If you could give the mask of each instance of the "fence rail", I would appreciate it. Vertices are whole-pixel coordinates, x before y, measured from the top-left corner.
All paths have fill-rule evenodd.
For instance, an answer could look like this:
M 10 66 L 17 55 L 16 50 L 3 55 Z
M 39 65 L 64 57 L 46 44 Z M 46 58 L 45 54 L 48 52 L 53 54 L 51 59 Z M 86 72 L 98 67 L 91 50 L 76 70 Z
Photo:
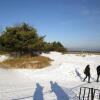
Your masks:
M 96 100 L 100 100 L 100 90 L 98 89 L 91 88 L 87 87 L 80 87 L 79 98 L 79 100 L 94 100 L 94 97 Z

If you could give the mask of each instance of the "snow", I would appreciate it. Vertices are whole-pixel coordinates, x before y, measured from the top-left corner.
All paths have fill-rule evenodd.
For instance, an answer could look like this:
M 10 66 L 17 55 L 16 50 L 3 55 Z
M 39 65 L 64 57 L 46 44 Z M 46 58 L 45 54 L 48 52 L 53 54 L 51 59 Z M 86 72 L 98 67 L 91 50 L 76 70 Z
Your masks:
M 91 55 L 86 54 L 85 56 L 74 54 L 63 54 L 56 52 L 52 52 L 48 54 L 43 53 L 42 56 L 44 56 L 48 57 L 52 59 L 51 65 L 45 68 L 41 69 L 0 69 L 0 100 L 78 100 L 79 93 L 80 87 L 91 87 L 96 89 L 100 89 L 100 83 L 95 82 L 96 80 L 97 75 L 96 74 L 96 68 L 100 63 L 100 55 L 95 55 L 91 54 Z M 87 64 L 90 64 L 91 74 L 91 83 L 83 82 L 82 81 L 85 76 L 84 75 L 83 71 Z M 0 61 L 2 61 L 4 60 L 2 56 L 0 56 Z
M 8 59 L 10 57 L 7 55 L 0 55 L 0 62 L 4 62 L 3 61 Z

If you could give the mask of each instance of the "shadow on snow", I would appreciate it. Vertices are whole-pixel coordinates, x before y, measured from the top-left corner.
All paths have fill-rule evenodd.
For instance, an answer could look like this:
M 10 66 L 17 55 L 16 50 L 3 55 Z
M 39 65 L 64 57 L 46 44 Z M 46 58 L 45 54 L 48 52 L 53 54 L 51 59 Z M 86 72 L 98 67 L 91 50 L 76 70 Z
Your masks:
M 66 94 L 62 88 L 55 82 L 50 81 L 51 88 L 51 92 L 54 92 L 57 98 L 57 100 L 69 100 L 69 98 L 68 94 Z M 31 98 L 33 98 L 33 100 L 44 100 L 43 95 L 43 87 L 38 83 L 36 83 L 36 89 L 33 96 L 29 96 L 15 99 L 11 99 L 14 100 L 21 100 Z
M 43 87 L 38 83 L 36 84 L 36 88 L 33 98 L 33 100 L 44 100 L 43 97 Z
M 56 82 L 54 83 L 51 81 L 50 81 L 52 93 L 53 92 L 56 94 L 57 98 L 57 100 L 69 100 L 69 97 L 64 91 Z

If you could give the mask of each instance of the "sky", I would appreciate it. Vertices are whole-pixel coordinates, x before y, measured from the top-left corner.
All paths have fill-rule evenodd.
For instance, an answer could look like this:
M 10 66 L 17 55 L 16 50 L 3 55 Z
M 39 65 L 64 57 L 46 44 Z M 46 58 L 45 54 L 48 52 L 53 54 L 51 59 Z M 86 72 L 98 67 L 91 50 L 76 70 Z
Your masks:
M 100 50 L 100 0 L 0 0 L 0 31 L 3 31 L 6 26 L 10 26 L 24 22 L 25 22 L 35 27 L 40 35 L 46 35 L 45 40 L 49 42 L 56 41 L 60 41 L 63 45 L 69 49 L 77 49 L 86 50 L 84 49 L 93 50 Z

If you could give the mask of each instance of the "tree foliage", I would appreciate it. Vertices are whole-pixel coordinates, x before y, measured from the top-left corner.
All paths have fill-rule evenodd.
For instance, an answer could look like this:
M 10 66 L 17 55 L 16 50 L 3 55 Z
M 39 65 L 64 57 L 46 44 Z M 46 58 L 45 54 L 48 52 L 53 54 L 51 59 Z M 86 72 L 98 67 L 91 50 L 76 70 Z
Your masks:
M 64 52 L 62 53 L 67 52 L 67 49 L 59 42 L 53 41 L 55 42 L 47 43 L 46 41 L 45 46 L 46 47 L 44 47 L 46 52 L 53 51 Z
M 3 50 L 10 52 L 19 52 L 24 54 L 26 53 L 30 53 L 30 52 L 32 53 L 34 51 L 42 51 L 46 52 L 53 51 L 59 51 L 61 52 L 66 51 L 66 50 L 60 42 L 56 42 L 48 43 L 44 41 L 44 37 L 46 36 L 39 36 L 36 29 L 31 26 L 27 25 L 29 24 L 24 23 L 14 26 L 8 27 L 7 26 L 5 30 L 0 37 L 0 48 Z

